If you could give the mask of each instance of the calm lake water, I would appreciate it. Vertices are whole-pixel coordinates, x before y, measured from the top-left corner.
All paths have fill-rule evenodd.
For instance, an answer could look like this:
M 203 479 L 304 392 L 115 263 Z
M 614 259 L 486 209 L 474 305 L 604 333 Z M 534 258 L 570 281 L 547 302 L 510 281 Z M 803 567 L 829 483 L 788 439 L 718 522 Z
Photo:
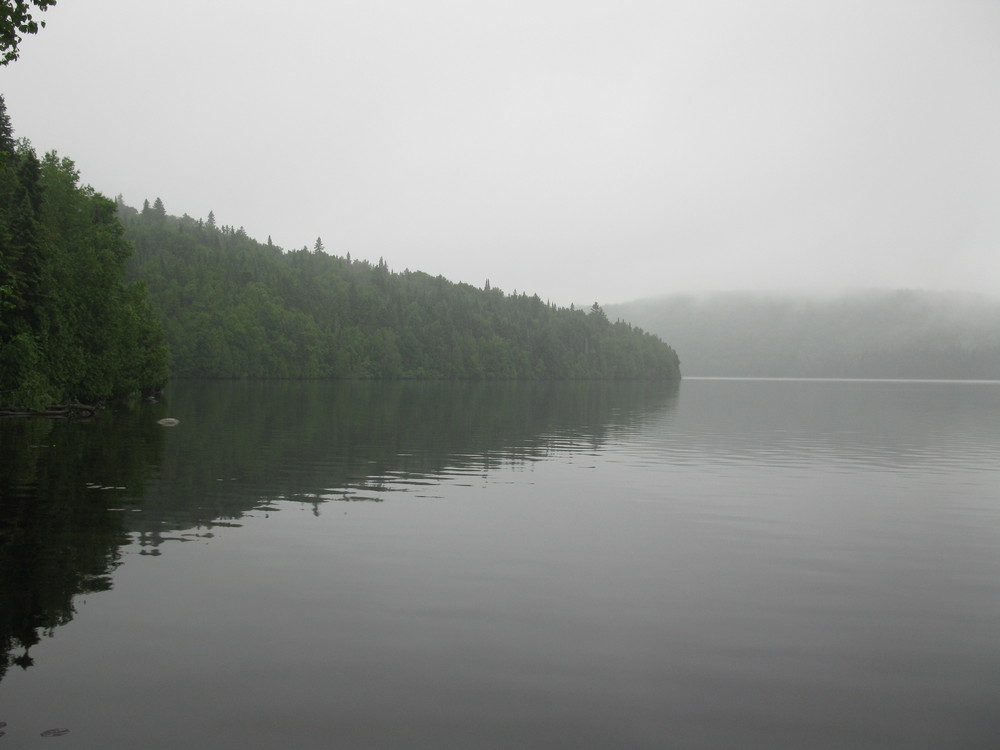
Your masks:
M 686 380 L 680 384 L 173 383 L 164 401 L 78 423 L 14 420 L 0 421 L 0 667 L 0 748 L 297 748 L 761 748 L 987 748 L 1000 742 L 1000 383 Z M 155 422 L 168 415 L 181 423 L 168 429 Z

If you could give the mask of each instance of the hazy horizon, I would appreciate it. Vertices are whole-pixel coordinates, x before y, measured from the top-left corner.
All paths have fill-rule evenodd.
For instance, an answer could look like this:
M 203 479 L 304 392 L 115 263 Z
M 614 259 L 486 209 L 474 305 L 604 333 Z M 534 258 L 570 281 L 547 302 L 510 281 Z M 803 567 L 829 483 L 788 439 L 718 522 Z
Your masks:
M 738 288 L 673 291 L 645 296 L 614 303 L 607 303 L 609 307 L 625 306 L 637 302 L 655 302 L 663 300 L 685 298 L 694 301 L 717 301 L 724 298 L 770 301 L 810 301 L 818 303 L 843 300 L 847 298 L 884 298 L 891 295 L 907 295 L 946 302 L 968 301 L 1000 302 L 1000 293 L 965 289 L 858 286 L 854 287 L 826 288 Z
M 783 289 L 822 293 L 861 288 L 953 290 L 1000 294 L 1000 88 L 1000 5 L 983 1 L 804 4 L 792 0 L 691 2 L 459 2 L 284 3 L 279 14 L 272 3 L 77 1 L 35 15 L 48 26 L 22 43 L 21 59 L 0 70 L 0 85 L 17 135 L 75 160 L 84 183 L 136 206 L 160 196 L 170 214 L 215 218 L 290 250 L 323 239 L 326 250 L 465 282 L 533 293 L 558 303 L 617 303 L 681 292 Z

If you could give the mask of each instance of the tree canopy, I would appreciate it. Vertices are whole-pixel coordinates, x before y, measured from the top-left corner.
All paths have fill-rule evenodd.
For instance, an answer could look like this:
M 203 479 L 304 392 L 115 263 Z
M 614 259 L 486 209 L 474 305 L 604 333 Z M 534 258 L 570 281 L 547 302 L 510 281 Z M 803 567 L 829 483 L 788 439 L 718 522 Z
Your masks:
M 117 219 L 114 202 L 80 184 L 74 162 L 51 151 L 40 160 L 27 140 L 13 141 L 8 121 L 0 117 L 0 236 L 0 405 L 38 409 L 65 401 L 101 401 L 146 388 L 156 388 L 166 381 L 166 351 L 161 327 L 151 311 L 142 283 L 124 283 L 126 264 L 132 250 Z M 0 96 L 0 114 L 6 114 Z
M 39 29 L 45 27 L 45 21 L 36 21 L 33 16 L 34 10 L 43 11 L 56 4 L 56 0 L 30 0 L 26 2 L 22 0 L 3 0 L 0 4 L 0 65 L 5 65 L 19 58 L 19 46 L 25 34 L 35 34 Z
M 415 271 L 392 272 L 384 258 L 375 263 L 327 254 L 319 238 L 313 247 L 289 251 L 253 240 L 242 230 L 188 217 L 159 217 L 151 210 L 138 211 L 119 202 L 119 212 L 135 250 L 129 274 L 148 283 L 151 301 L 163 323 L 172 357 L 172 374 L 183 377 L 537 379 L 593 379 L 612 378 L 679 379 L 677 354 L 659 338 L 619 321 L 612 324 L 597 303 L 589 311 L 558 308 L 534 295 L 508 294 L 497 288 L 482 289 Z

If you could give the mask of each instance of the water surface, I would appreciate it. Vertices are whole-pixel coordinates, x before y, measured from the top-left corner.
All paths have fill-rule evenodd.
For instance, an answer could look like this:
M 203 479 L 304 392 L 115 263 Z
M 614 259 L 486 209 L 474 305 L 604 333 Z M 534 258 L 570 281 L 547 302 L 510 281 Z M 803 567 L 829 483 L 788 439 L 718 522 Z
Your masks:
M 136 406 L 89 423 L 0 422 L 0 668 L 0 718 L 10 747 L 123 748 L 608 748 L 975 748 L 991 746 L 1000 732 L 1000 464 L 1000 383 L 687 380 L 680 384 L 174 383 L 164 403 Z M 39 735 L 57 726 L 71 731 L 58 739 Z M 155 424 L 164 415 L 181 420 L 173 429 Z

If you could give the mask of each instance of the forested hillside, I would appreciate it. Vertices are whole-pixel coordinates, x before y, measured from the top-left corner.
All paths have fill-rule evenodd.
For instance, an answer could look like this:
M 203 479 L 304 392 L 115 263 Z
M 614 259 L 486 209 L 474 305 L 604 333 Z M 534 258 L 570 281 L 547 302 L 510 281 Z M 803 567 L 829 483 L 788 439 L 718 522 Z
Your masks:
M 326 254 L 319 239 L 313 248 L 288 251 L 250 239 L 242 229 L 216 225 L 212 213 L 206 221 L 168 215 L 160 199 L 138 211 L 119 201 L 118 212 L 135 249 L 130 268 L 131 277 L 146 281 L 154 307 L 164 325 L 172 357 L 172 374 L 178 377 L 376 378 L 680 378 L 677 354 L 657 337 L 621 322 L 611 323 L 597 304 L 587 311 L 554 307 L 537 297 L 452 282 L 417 271 L 393 272 L 381 259 L 377 264 Z
M 166 351 L 161 329 L 148 304 L 143 284 L 124 282 L 125 267 L 131 251 L 117 216 L 114 202 L 81 185 L 73 162 L 50 152 L 40 160 L 27 140 L 15 141 L 4 103 L 0 96 L 0 407 L 41 409 L 65 401 L 98 402 L 146 388 L 156 388 L 166 382 Z
M 622 316 L 670 340 L 683 358 L 685 372 L 691 375 L 722 376 L 923 378 L 1000 379 L 1000 299 L 970 294 L 917 291 L 858 291 L 828 298 L 742 292 L 667 296 L 607 307 L 610 314 Z

